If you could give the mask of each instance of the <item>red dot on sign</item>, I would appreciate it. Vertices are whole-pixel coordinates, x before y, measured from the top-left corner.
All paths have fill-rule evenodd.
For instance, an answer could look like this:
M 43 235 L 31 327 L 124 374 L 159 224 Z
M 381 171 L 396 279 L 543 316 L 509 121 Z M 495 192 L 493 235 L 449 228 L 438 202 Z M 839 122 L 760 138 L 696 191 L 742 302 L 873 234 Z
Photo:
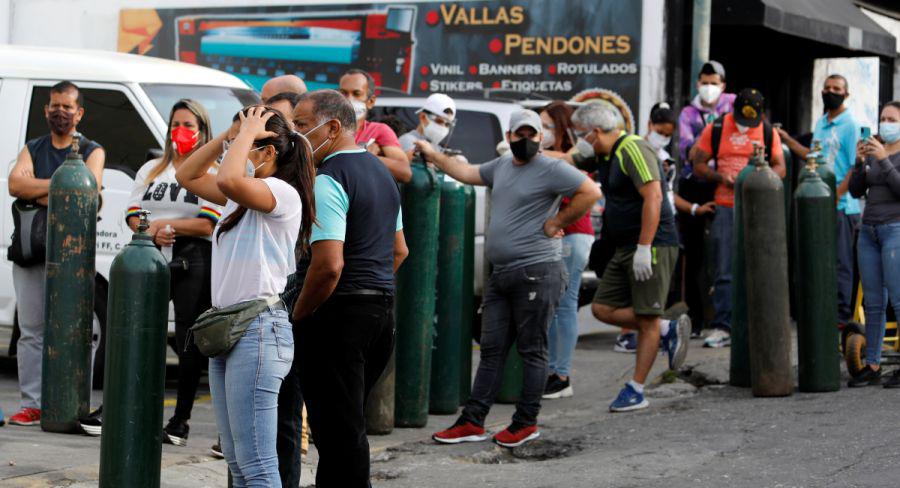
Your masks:
M 427 91 L 429 86 L 427 82 L 424 81 L 420 83 L 420 90 L 425 91 Z
M 501 84 L 499 81 L 494 81 L 492 85 L 493 88 L 500 88 Z
M 496 38 L 489 42 L 489 50 L 493 53 L 498 53 L 502 50 L 503 46 L 503 44 L 501 40 Z
M 554 75 L 557 73 L 557 69 L 556 65 L 549 65 L 548 70 L 549 74 Z
M 424 76 L 429 74 L 429 70 L 428 66 L 422 66 L 420 69 L 421 74 Z
M 468 70 L 471 75 L 476 75 L 478 71 L 476 66 L 475 65 L 471 65 Z
M 439 20 L 439 15 L 437 11 L 431 10 L 433 11 L 429 11 L 426 15 L 426 22 L 428 25 L 432 25 L 432 26 L 437 24 Z

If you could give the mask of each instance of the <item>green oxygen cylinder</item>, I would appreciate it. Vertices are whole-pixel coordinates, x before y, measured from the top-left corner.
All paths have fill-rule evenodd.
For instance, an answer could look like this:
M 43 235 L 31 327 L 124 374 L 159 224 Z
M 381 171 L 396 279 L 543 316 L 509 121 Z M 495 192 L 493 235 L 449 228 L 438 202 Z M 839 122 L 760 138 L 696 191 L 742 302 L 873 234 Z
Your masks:
M 465 212 L 463 277 L 461 285 L 463 294 L 462 315 L 462 320 L 460 324 L 460 347 L 461 361 L 459 397 L 459 405 L 463 405 L 467 400 L 471 392 L 472 378 L 473 322 L 475 318 L 475 302 L 474 283 L 475 271 L 474 267 L 475 247 L 475 214 L 476 202 L 475 191 L 472 186 L 466 185 L 465 190 L 466 205 Z
M 833 170 L 833 161 L 829 161 L 818 140 L 814 145 L 813 151 L 816 155 L 816 172 L 827 185 L 831 191 L 833 195 L 836 195 L 836 176 Z
M 755 170 L 754 164 L 748 164 L 739 174 L 735 181 L 734 188 L 735 199 L 734 210 L 733 248 L 732 261 L 732 310 L 729 384 L 738 387 L 751 387 L 748 334 L 746 279 L 746 261 L 744 251 L 744 231 L 742 223 L 743 207 L 742 189 L 747 176 Z
M 798 282 L 802 284 L 798 289 L 798 353 L 799 389 L 805 392 L 820 392 L 837 391 L 840 387 L 840 355 L 837 348 L 839 341 L 837 327 L 836 234 L 835 224 L 836 219 L 835 196 L 816 171 L 814 161 L 804 171 L 807 175 L 799 186 L 794 197 L 797 217 L 797 239 L 794 244 L 796 249 L 794 254 L 798 260 Z
M 435 171 L 421 162 L 412 162 L 412 179 L 403 188 L 402 201 L 404 232 L 409 252 L 409 256 L 399 271 L 397 282 L 397 314 L 395 400 L 395 427 L 424 427 L 427 423 L 431 376 L 431 362 L 434 328 L 441 185 L 440 178 Z
M 440 222 L 437 283 L 436 328 L 432 358 L 429 412 L 433 414 L 455 414 L 459 406 L 462 359 L 461 343 L 462 322 L 467 319 L 463 305 L 465 275 L 464 271 L 465 253 L 466 195 L 465 186 L 447 175 L 442 175 L 440 203 Z
M 104 386 L 104 412 L 100 459 L 100 488 L 124 487 L 147 488 L 160 487 L 160 476 L 163 410 L 165 379 L 165 365 L 170 277 L 167 261 L 155 246 L 148 233 L 147 211 L 141 213 L 138 231 L 113 261 L 110 273 L 107 328 L 106 371 Z
M 784 189 L 781 180 L 771 169 L 764 158 L 762 148 L 756 144 L 754 160 L 754 171 L 747 176 L 742 188 L 742 221 L 744 228 L 744 244 L 746 264 L 748 328 L 752 393 L 756 396 L 786 396 L 793 393 L 793 377 L 790 359 L 791 339 L 790 329 L 787 244 L 783 193 Z
M 95 177 L 85 165 L 79 152 L 80 136 L 76 135 L 66 160 L 53 174 L 50 180 L 46 256 L 45 319 L 41 385 L 42 405 L 41 426 L 44 431 L 63 433 L 80 433 L 79 418 L 88 414 L 91 388 L 91 344 L 93 320 L 96 238 L 96 228 L 99 194 Z

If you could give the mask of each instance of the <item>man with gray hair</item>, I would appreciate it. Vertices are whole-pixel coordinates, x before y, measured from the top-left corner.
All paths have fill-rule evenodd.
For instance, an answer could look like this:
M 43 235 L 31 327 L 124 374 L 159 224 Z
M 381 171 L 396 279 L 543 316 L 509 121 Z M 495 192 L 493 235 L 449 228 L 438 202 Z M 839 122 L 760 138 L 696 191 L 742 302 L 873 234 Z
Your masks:
M 561 255 L 561 231 L 583 216 L 601 196 L 596 184 L 567 163 L 538 153 L 543 136 L 541 118 L 532 110 L 520 110 L 511 115 L 508 136 L 511 151 L 497 159 L 480 165 L 471 165 L 460 159 L 443 154 L 425 140 L 415 140 L 416 146 L 426 160 L 433 163 L 453 178 L 467 184 L 492 187 L 491 215 L 485 254 L 494 267 L 484 294 L 480 361 L 471 394 L 460 417 L 453 426 L 432 436 L 435 441 L 449 444 L 487 439 L 484 423 L 500 387 L 507 354 L 514 341 L 524 364 L 522 392 L 511 425 L 493 437 L 494 442 L 504 447 L 514 447 L 538 437 L 537 418 L 547 378 L 548 358 L 548 327 L 569 279 Z M 560 211 L 559 206 L 563 196 L 572 198 L 570 203 Z
M 678 253 L 678 242 L 672 209 L 662 185 L 662 167 L 652 148 L 638 136 L 628 134 L 620 128 L 618 115 L 613 107 L 599 103 L 591 103 L 578 108 L 572 118 L 578 138 L 575 146 L 583 159 L 583 169 L 597 172 L 606 196 L 602 238 L 611 240 L 615 253 L 603 272 L 592 306 L 593 315 L 602 322 L 639 331 L 634 375 L 610 406 L 612 412 L 621 412 L 645 408 L 649 405 L 643 394 L 643 386 L 655 360 L 661 339 L 669 357 L 669 367 L 676 371 L 684 361 L 690 330 L 690 320 L 685 314 L 676 321 L 660 320 L 665 308 L 668 290 Z
M 316 221 L 310 239 L 310 257 L 302 259 L 297 272 L 303 284 L 292 310 L 302 388 L 319 457 L 315 486 L 328 487 L 369 487 L 370 463 L 364 413 L 366 398 L 385 367 L 393 348 L 394 326 L 393 320 L 394 274 L 408 252 L 402 230 L 399 189 L 387 168 L 376 156 L 356 145 L 353 138 L 356 121 L 351 104 L 335 90 L 321 90 L 302 95 L 294 111 L 293 122 L 297 131 L 308 141 L 317 170 L 315 185 Z

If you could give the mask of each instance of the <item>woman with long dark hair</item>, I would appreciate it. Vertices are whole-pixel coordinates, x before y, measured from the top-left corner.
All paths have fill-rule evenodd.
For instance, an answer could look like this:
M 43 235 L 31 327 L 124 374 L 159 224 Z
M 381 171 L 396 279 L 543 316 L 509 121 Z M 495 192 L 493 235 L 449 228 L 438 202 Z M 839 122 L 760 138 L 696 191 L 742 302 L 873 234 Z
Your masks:
M 288 276 L 295 271 L 295 249 L 299 240 L 301 248 L 305 249 L 315 217 L 313 186 L 315 172 L 308 141 L 292 129 L 290 123 L 278 112 L 268 107 L 253 106 L 239 112 L 240 126 L 230 144 L 216 176 L 207 172 L 221 152 L 229 133 L 222 134 L 203 147 L 178 170 L 176 177 L 181 184 L 204 199 L 224 205 L 223 217 L 213 233 L 212 269 L 212 305 L 217 309 L 259 301 L 269 304 L 252 321 L 232 349 L 210 359 L 209 368 L 210 385 L 222 449 L 236 486 L 281 487 L 276 450 L 277 418 L 277 396 L 283 379 L 289 370 L 294 357 L 294 339 L 288 313 L 278 295 L 284 289 Z

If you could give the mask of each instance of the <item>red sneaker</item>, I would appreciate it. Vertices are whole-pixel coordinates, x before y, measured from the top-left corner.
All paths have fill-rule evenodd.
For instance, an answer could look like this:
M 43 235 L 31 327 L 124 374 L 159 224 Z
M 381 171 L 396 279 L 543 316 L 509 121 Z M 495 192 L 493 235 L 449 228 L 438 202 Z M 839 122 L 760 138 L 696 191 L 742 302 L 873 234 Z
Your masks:
M 10 417 L 9 422 L 12 425 L 28 426 L 37 425 L 40 423 L 41 414 L 41 410 L 32 408 L 23 408 L 16 414 Z
M 448 429 L 436 433 L 431 437 L 437 442 L 447 444 L 455 444 L 465 442 L 476 442 L 485 440 L 489 437 L 485 434 L 485 429 L 470 422 L 465 422 L 459 421 Z
M 519 446 L 540 436 L 540 433 L 536 425 L 526 426 L 519 426 L 512 424 L 504 430 L 493 437 L 494 442 L 501 446 L 510 448 Z

